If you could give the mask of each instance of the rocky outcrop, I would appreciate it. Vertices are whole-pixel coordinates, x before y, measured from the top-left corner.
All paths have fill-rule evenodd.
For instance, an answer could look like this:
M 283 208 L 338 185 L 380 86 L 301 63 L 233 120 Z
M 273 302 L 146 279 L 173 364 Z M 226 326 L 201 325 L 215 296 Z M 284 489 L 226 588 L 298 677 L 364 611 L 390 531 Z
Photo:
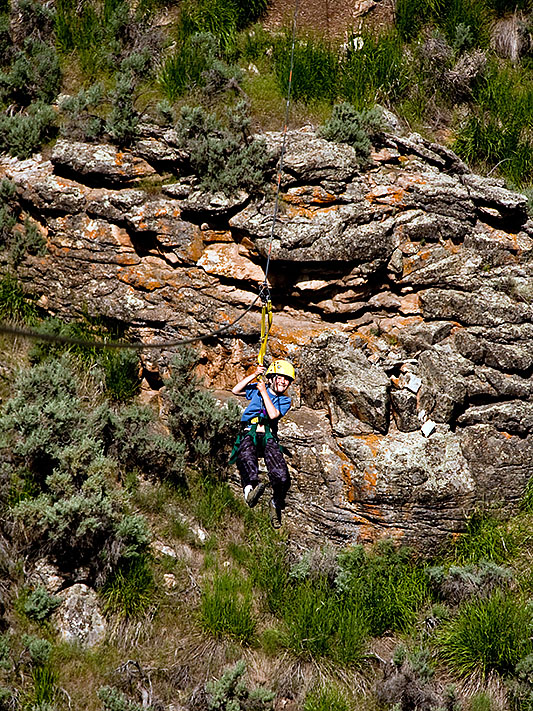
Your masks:
M 429 549 L 463 528 L 467 513 L 490 501 L 510 511 L 516 508 L 533 470 L 533 324 L 533 226 L 528 219 L 526 197 L 507 190 L 501 182 L 475 175 L 448 149 L 413 135 L 381 134 L 370 166 L 362 170 L 351 147 L 326 142 L 308 128 L 288 133 L 282 200 L 271 246 L 273 199 L 242 193 L 233 198 L 203 194 L 181 168 L 185 159 L 171 134 L 148 134 L 130 152 L 102 146 L 57 142 L 48 161 L 38 155 L 27 161 L 2 158 L 0 173 L 16 183 L 22 209 L 38 223 L 49 247 L 46 256 L 28 256 L 20 267 L 20 276 L 46 310 L 68 319 L 81 310 L 126 322 L 145 343 L 200 335 L 235 321 L 256 298 L 269 250 L 269 276 L 275 312 L 269 346 L 272 355 L 292 358 L 298 369 L 298 382 L 293 388 L 295 406 L 279 430 L 289 450 L 293 482 L 286 519 L 294 540 L 303 546 L 330 541 L 347 544 L 391 537 Z M 256 359 L 260 317 L 258 303 L 226 333 L 202 346 L 202 374 L 210 388 L 227 392 Z M 142 354 L 146 386 L 160 386 L 173 350 L 163 348 Z M 266 135 L 268 149 L 279 155 L 282 136 Z M 166 185 L 160 166 L 173 166 L 174 180 Z

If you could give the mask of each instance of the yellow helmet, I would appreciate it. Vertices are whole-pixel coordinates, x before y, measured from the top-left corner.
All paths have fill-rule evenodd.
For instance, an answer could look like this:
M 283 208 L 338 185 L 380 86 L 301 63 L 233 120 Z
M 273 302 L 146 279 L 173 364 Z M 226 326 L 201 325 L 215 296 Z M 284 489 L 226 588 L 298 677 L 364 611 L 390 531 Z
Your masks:
M 289 361 L 280 359 L 273 361 L 267 369 L 265 375 L 273 377 L 276 375 L 283 375 L 290 379 L 291 381 L 295 379 L 295 370 L 293 365 Z

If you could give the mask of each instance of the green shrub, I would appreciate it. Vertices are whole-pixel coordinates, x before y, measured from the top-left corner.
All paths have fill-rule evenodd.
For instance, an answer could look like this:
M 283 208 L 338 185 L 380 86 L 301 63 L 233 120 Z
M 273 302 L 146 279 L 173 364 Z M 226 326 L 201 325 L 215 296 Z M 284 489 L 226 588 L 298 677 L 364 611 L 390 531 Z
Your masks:
M 0 152 L 8 153 L 22 159 L 28 158 L 47 141 L 55 135 L 56 129 L 56 115 L 52 107 L 41 102 L 37 102 L 28 106 L 24 114 L 17 114 L 10 116 L 0 113 Z
M 97 693 L 99 699 L 102 703 L 103 709 L 105 711 L 143 711 L 144 706 L 128 699 L 124 693 L 114 687 L 104 686 L 99 689 Z
M 488 596 L 497 588 L 508 588 L 513 578 L 512 571 L 489 561 L 480 561 L 480 563 L 463 566 L 452 565 L 447 569 L 443 566 L 428 567 L 428 577 L 435 592 L 441 599 L 452 604 L 457 604 L 473 596 Z
M 149 561 L 146 556 L 140 556 L 124 562 L 109 575 L 101 591 L 104 601 L 104 612 L 128 619 L 137 619 L 143 616 L 154 603 L 155 584 Z
M 22 608 L 25 615 L 31 619 L 40 622 L 46 619 L 57 609 L 61 602 L 61 599 L 48 593 L 48 592 L 43 586 L 39 586 L 25 596 Z
M 52 651 L 52 644 L 46 639 L 36 637 L 32 635 L 24 634 L 22 637 L 22 643 L 27 649 L 32 664 L 41 667 L 45 667 L 49 663 Z
M 105 374 L 105 380 L 106 394 L 113 400 L 117 402 L 126 402 L 132 399 L 138 392 L 140 388 L 140 381 L 139 372 L 140 366 L 138 352 L 131 350 L 109 349 L 104 349 L 101 356 L 101 361 Z
M 167 384 L 166 395 L 168 402 L 168 422 L 170 430 L 177 441 L 185 443 L 187 460 L 200 467 L 203 472 L 208 473 L 219 470 L 221 461 L 226 461 L 238 431 L 240 410 L 233 402 L 220 406 L 210 393 L 200 389 L 198 380 L 194 374 L 197 357 L 191 349 L 184 349 L 172 362 L 172 374 Z
M 94 140 L 103 134 L 105 122 L 98 112 L 104 98 L 104 87 L 102 83 L 96 82 L 86 89 L 81 89 L 76 95 L 68 97 L 61 102 L 60 107 L 62 118 L 60 130 L 62 135 L 74 139 L 72 140 L 89 141 Z
M 140 367 L 138 355 L 136 351 L 126 349 L 104 348 L 98 345 L 90 345 L 94 341 L 102 344 L 107 340 L 124 339 L 124 329 L 109 325 L 98 319 L 86 319 L 80 322 L 76 321 L 67 323 L 58 319 L 51 318 L 39 324 L 39 331 L 50 337 L 57 336 L 57 341 L 43 341 L 34 345 L 30 352 L 30 360 L 36 364 L 50 358 L 56 358 L 65 353 L 71 354 L 86 368 L 93 369 L 95 365 L 101 375 L 106 394 L 112 400 L 118 402 L 128 402 L 140 389 Z
M 310 38 L 303 40 L 297 39 L 294 47 L 291 95 L 294 101 L 302 101 L 306 103 L 310 103 L 320 100 L 332 101 L 338 96 L 339 84 L 339 60 L 336 50 L 326 41 L 320 38 Z M 275 72 L 282 95 L 287 97 L 291 63 L 292 42 L 293 40 L 292 31 L 286 31 L 284 37 L 275 43 L 273 56 Z
M 252 614 L 252 589 L 250 583 L 235 571 L 215 572 L 213 579 L 208 581 L 203 587 L 200 608 L 200 619 L 203 629 L 216 637 L 229 636 L 234 638 L 245 644 L 250 644 L 254 637 L 256 624 Z
M 273 708 L 274 693 L 262 687 L 249 691 L 242 677 L 246 669 L 244 661 L 240 659 L 233 668 L 224 673 L 219 680 L 208 682 L 205 686 L 208 697 L 208 711 L 259 711 Z
M 132 73 L 123 70 L 116 75 L 116 82 L 114 91 L 110 95 L 112 107 L 111 111 L 106 123 L 106 129 L 114 141 L 121 146 L 126 146 L 131 144 L 138 136 L 138 130 L 139 116 L 134 107 L 134 79 Z
M 11 667 L 11 663 L 9 657 L 11 647 L 8 634 L 0 634 L 0 669 L 7 670 Z
M 185 483 L 185 457 L 186 443 L 159 433 L 153 409 L 136 405 L 130 405 L 117 411 L 112 411 L 105 406 L 95 411 L 91 420 L 91 427 L 106 444 L 106 452 L 120 463 L 121 468 L 124 473 L 140 471 L 143 475 L 180 485 Z
M 371 149 L 371 136 L 383 127 L 382 112 L 376 108 L 357 111 L 349 102 L 335 105 L 331 116 L 319 130 L 319 135 L 331 141 L 347 143 L 354 148 L 361 163 L 367 162 Z
M 533 609 L 523 601 L 497 590 L 490 598 L 470 601 L 462 606 L 457 616 L 444 625 L 439 634 L 439 644 L 442 657 L 454 671 L 462 676 L 478 673 L 485 676 L 493 670 L 505 676 L 512 674 L 517 663 L 532 651 L 531 628 L 533 621 Z
M 40 41 L 44 40 L 48 43 L 53 42 L 54 14 L 52 8 L 35 0 L 18 0 L 17 7 L 19 28 L 23 31 L 18 35 L 23 37 L 24 41 L 30 38 L 39 40 Z
M 350 711 L 352 706 L 346 695 L 336 686 L 325 685 L 314 689 L 307 694 L 303 706 L 303 711 Z
M 46 252 L 47 248 L 46 241 L 36 224 L 27 217 L 24 222 L 24 229 L 20 228 L 13 230 L 11 237 L 8 242 L 7 246 L 9 251 L 9 259 L 13 268 L 18 267 L 27 255 L 43 256 Z
M 227 109 L 225 123 L 219 120 L 215 114 L 208 113 L 201 108 L 182 107 L 181 118 L 176 127 L 182 148 L 188 153 L 191 170 L 198 179 L 202 188 L 212 192 L 221 192 L 230 195 L 241 189 L 251 192 L 258 192 L 264 187 L 268 171 L 268 155 L 263 141 L 252 138 L 249 131 L 250 121 L 244 104 L 240 103 L 234 110 Z
M 52 555 L 65 570 L 88 565 L 96 581 L 121 561 L 142 555 L 149 540 L 144 520 L 127 514 L 122 496 L 115 482 L 117 462 L 105 454 L 106 443 L 101 432 L 95 431 L 89 407 L 77 393 L 76 379 L 66 355 L 61 360 L 46 361 L 20 374 L 14 383 L 12 397 L 5 404 L 0 415 L 0 437 L 5 466 L 13 481 L 20 480 L 24 496 L 11 495 L 13 502 L 10 515 L 17 523 L 20 534 L 19 543 L 24 542 L 27 552 Z
M 11 53 L 12 43 L 10 32 L 10 26 L 9 15 L 0 10 L 0 67 L 5 65 Z
M 0 72 L 0 98 L 7 103 L 13 102 L 20 106 L 25 107 L 35 102 L 50 103 L 55 99 L 59 90 L 61 79 L 61 75 L 58 57 L 54 49 L 41 41 L 28 39 L 25 43 L 23 50 L 18 50 L 11 64 L 9 71 Z

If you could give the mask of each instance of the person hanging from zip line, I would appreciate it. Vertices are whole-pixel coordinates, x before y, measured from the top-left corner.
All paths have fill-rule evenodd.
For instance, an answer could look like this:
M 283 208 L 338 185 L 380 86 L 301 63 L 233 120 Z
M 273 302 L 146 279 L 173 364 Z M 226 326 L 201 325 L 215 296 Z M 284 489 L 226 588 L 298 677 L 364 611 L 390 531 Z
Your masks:
M 258 365 L 253 373 L 242 379 L 231 391 L 236 395 L 244 395 L 250 401 L 241 418 L 242 430 L 235 443 L 230 462 L 236 462 L 246 503 L 251 507 L 256 506 L 267 485 L 259 480 L 258 456 L 263 456 L 273 492 L 269 507 L 270 520 L 274 528 L 281 527 L 281 513 L 285 506 L 285 498 L 291 482 L 289 472 L 277 437 L 278 421 L 289 411 L 291 404 L 291 397 L 285 394 L 291 383 L 295 378 L 295 370 L 292 364 L 285 360 L 274 360 L 267 369 L 262 365 Z M 266 380 L 253 381 L 264 374 Z

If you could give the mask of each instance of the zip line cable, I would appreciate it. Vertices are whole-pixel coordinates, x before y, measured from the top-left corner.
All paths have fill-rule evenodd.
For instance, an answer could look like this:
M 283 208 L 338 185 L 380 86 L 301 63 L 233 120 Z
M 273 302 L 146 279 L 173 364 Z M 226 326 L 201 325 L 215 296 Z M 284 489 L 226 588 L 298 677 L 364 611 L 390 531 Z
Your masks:
M 275 234 L 275 227 L 278 213 L 282 174 L 286 148 L 294 63 L 294 53 L 296 38 L 296 24 L 299 11 L 300 0 L 298 0 L 293 18 L 291 51 L 282 145 L 279 162 L 271 230 L 264 273 L 264 280 L 260 288 L 259 293 L 248 307 L 233 321 L 225 326 L 211 331 L 200 336 L 150 343 L 130 343 L 126 341 L 106 341 L 86 339 L 43 333 L 35 330 L 22 328 L 4 323 L 0 323 L 0 334 L 18 336 L 32 340 L 67 344 L 93 348 L 135 350 L 161 349 L 190 344 L 201 341 L 224 334 L 242 319 L 245 315 L 251 311 L 260 298 L 262 302 L 260 348 L 257 362 L 262 365 L 266 350 L 267 342 L 273 318 L 270 292 L 267 279 L 270 266 L 272 246 Z

